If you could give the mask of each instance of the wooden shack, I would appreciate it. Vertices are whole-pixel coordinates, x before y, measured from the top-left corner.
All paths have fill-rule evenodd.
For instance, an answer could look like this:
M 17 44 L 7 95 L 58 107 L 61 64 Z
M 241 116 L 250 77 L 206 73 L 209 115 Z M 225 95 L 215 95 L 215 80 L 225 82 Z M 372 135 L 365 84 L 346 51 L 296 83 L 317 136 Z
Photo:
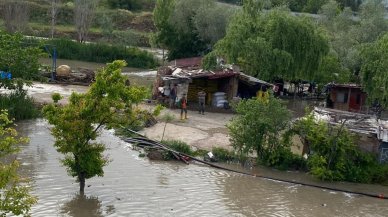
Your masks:
M 365 92 L 363 92 L 361 86 L 356 84 L 329 84 L 328 87 L 329 92 L 328 96 L 326 100 L 326 107 L 328 108 L 335 109 L 352 112 L 363 112 L 366 108 L 366 100 L 367 96 Z
M 171 61 L 168 66 L 159 68 L 154 86 L 154 96 L 158 95 L 158 91 L 161 87 L 168 88 L 174 86 L 178 86 L 178 100 L 183 94 L 187 94 L 187 98 L 189 102 L 198 102 L 198 92 L 203 90 L 207 93 L 206 98 L 206 104 L 211 106 L 214 93 L 222 92 L 225 93 L 225 99 L 229 101 L 238 96 L 242 98 L 248 98 L 255 97 L 258 90 L 272 88 L 272 85 L 266 82 L 245 74 L 240 71 L 237 66 L 229 65 L 225 65 L 216 70 L 205 70 L 201 68 L 201 64 L 202 58 L 198 57 L 188 58 Z

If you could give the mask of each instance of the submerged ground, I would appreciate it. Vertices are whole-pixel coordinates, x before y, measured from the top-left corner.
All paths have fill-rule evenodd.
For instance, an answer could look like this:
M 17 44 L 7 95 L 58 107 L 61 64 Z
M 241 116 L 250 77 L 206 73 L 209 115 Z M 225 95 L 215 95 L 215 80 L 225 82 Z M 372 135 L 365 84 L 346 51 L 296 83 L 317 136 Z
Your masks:
M 57 153 L 53 146 L 54 141 L 49 131 L 49 125 L 41 119 L 18 123 L 18 128 L 22 135 L 30 137 L 32 141 L 23 147 L 18 157 L 21 164 L 22 174 L 31 178 L 34 189 L 32 193 L 40 198 L 32 210 L 32 216 L 46 217 L 59 216 L 86 217 L 93 216 L 299 216 L 312 216 L 316 217 L 337 216 L 366 216 L 383 217 L 388 212 L 387 201 L 360 196 L 329 191 L 314 188 L 257 178 L 219 170 L 198 164 L 186 165 L 180 162 L 165 162 L 151 161 L 146 158 L 138 158 L 138 151 L 133 151 L 130 146 L 114 136 L 112 131 L 104 131 L 100 138 L 106 145 L 108 149 L 105 154 L 112 160 L 108 166 L 104 168 L 104 177 L 96 177 L 86 181 L 86 195 L 81 197 L 78 193 L 78 185 L 73 178 L 68 176 L 64 167 L 60 165 L 59 159 L 64 157 Z M 335 183 L 335 187 L 364 191 L 372 193 L 383 193 L 388 194 L 388 188 L 375 185 L 345 184 Z M 311 182 L 306 175 L 293 172 L 279 172 L 262 168 L 258 168 L 255 173 Z

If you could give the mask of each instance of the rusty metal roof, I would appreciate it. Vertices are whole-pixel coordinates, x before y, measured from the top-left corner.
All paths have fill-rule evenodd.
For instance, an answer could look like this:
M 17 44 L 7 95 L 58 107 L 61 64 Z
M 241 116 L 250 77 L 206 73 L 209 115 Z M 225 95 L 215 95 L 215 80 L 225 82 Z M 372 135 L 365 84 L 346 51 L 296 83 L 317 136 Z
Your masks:
M 189 58 L 177 59 L 170 62 L 169 63 L 170 66 L 182 68 L 193 67 L 200 67 L 202 62 L 202 57 L 191 57 L 193 58 Z
M 338 87 L 347 88 L 362 89 L 362 86 L 358 84 L 350 83 L 346 84 L 329 84 L 330 87 Z

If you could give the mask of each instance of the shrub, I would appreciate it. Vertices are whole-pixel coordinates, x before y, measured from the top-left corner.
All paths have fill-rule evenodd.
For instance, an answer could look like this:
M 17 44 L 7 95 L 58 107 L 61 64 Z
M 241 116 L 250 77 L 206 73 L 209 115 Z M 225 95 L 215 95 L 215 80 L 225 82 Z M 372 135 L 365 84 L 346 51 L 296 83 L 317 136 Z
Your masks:
M 256 99 L 242 100 L 236 107 L 237 114 L 228 125 L 232 144 L 236 151 L 242 155 L 246 155 L 247 156 L 255 151 L 257 153 L 258 161 L 270 166 L 275 166 L 283 163 L 282 155 L 286 152 L 290 152 L 290 142 L 288 133 L 283 133 L 288 130 L 291 117 L 290 113 L 280 100 L 272 97 L 270 97 L 268 101 Z
M 106 44 L 98 43 L 80 43 L 65 39 L 53 39 L 46 42 L 53 45 L 57 48 L 58 58 L 68 59 L 73 60 L 77 60 L 103 63 L 110 62 L 118 59 L 126 61 L 129 67 L 146 68 L 153 68 L 157 66 L 157 62 L 153 55 L 145 51 L 141 51 L 140 49 L 132 47 L 118 46 Z
M 28 119 L 35 118 L 39 116 L 39 110 L 35 107 L 33 99 L 30 97 L 28 97 L 24 91 L 15 91 L 8 94 L 1 94 L 0 97 L 0 110 L 4 110 L 4 109 L 8 110 L 10 117 L 16 120 L 23 120 Z
M 193 155 L 194 153 L 190 146 L 186 143 L 182 141 L 176 140 L 163 140 L 161 143 L 165 145 L 175 151 L 189 155 Z M 168 160 L 171 159 L 175 159 L 174 155 L 170 152 L 166 152 L 164 155 L 164 159 Z
M 217 147 L 213 147 L 212 150 L 212 152 L 215 157 L 217 161 L 225 162 L 228 161 L 232 161 L 236 159 L 236 156 L 233 151 L 230 151 L 223 148 Z

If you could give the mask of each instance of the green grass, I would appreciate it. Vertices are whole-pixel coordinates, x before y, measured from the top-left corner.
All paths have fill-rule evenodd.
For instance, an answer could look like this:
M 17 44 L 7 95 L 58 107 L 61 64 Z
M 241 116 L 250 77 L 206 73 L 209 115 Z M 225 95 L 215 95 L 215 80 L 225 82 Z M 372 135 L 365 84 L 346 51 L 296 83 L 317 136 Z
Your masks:
M 226 149 L 218 147 L 213 147 L 212 150 L 212 152 L 215 157 L 217 161 L 223 162 L 232 161 L 236 159 L 237 157 L 234 153 L 233 151 L 230 151 Z
M 7 109 L 11 119 L 12 118 L 16 120 L 16 121 L 30 119 L 38 117 L 40 114 L 39 110 L 37 108 L 34 103 L 33 99 L 24 93 L 17 92 L 13 92 L 9 94 L 1 94 L 0 97 L 0 110 Z
M 194 152 L 188 144 L 182 141 L 176 140 L 163 140 L 161 143 L 178 152 L 183 153 L 189 155 L 193 155 Z M 168 152 L 167 151 L 164 155 L 164 159 L 166 160 L 175 159 L 174 155 L 172 153 Z
M 47 40 L 41 43 L 49 44 L 56 47 L 58 54 L 58 58 L 66 59 L 71 60 L 77 60 L 89 62 L 104 63 L 111 62 L 115 60 L 125 60 L 129 67 L 141 68 L 145 69 L 154 68 L 158 66 L 158 62 L 151 53 L 144 51 L 134 47 L 128 47 L 116 45 L 112 45 L 104 43 L 79 43 L 71 40 L 65 39 L 54 39 L 52 40 Z

